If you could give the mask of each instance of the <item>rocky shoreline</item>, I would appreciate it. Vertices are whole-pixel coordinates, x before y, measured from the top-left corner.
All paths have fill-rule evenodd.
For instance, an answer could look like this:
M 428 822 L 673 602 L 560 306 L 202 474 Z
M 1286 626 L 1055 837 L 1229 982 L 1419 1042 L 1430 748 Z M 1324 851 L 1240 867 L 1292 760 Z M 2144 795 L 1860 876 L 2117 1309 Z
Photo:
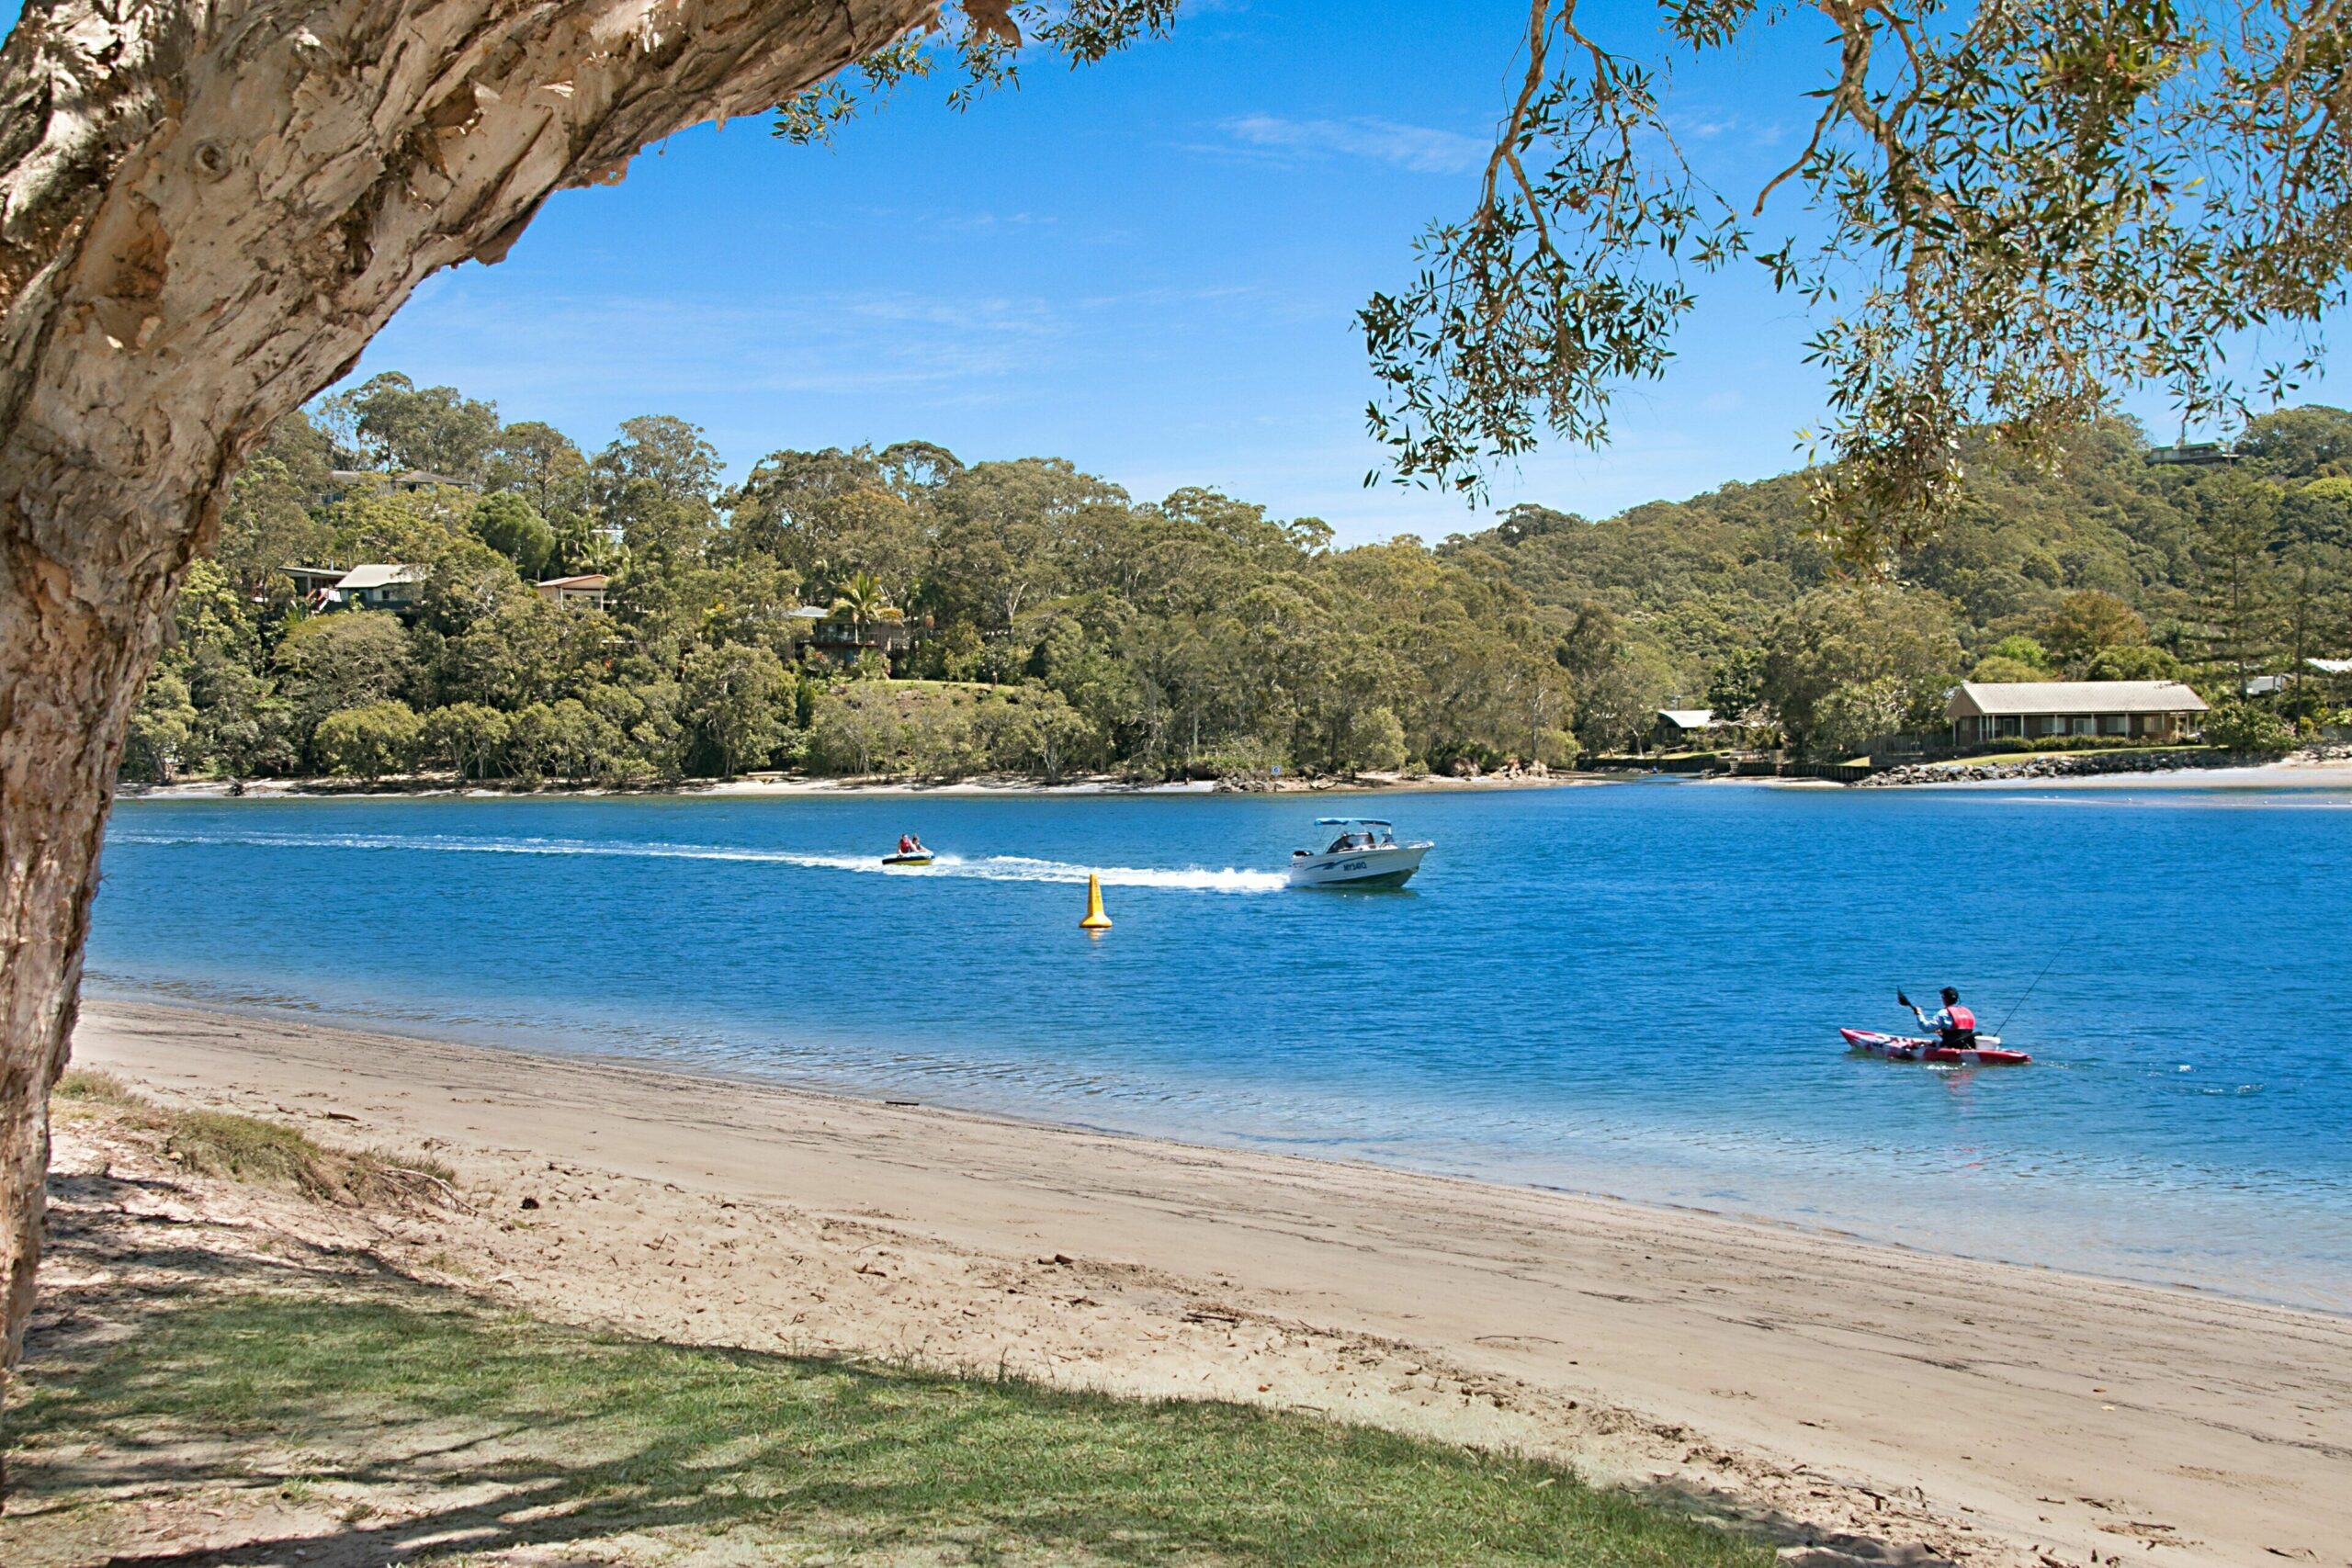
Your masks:
M 2352 745 L 2335 743 L 2311 747 L 2283 756 L 2248 752 L 2217 750 L 2054 752 L 2018 761 L 1970 764 L 1916 763 L 1894 768 L 1855 782 L 1851 787 L 1877 787 L 2070 778 L 2210 769 L 2245 769 L 2352 761 Z

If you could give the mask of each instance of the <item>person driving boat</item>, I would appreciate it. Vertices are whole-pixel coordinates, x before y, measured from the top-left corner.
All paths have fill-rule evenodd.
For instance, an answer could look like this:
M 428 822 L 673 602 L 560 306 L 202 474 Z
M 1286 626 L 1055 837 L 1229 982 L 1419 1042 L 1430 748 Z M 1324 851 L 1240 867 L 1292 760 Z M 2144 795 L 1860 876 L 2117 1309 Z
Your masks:
M 1317 825 L 1333 829 L 1335 836 L 1320 853 L 1302 848 L 1294 852 L 1286 880 L 1293 886 L 1399 887 L 1411 878 L 1430 846 L 1428 842 L 1399 842 L 1390 823 L 1375 819 L 1346 818 L 1317 818 Z

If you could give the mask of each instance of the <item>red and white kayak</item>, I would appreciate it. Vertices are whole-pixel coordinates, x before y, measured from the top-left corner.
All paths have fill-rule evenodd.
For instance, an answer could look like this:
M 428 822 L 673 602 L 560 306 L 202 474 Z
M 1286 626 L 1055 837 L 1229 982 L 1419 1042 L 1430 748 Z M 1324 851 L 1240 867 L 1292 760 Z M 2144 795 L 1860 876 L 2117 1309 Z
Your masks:
M 1979 1043 L 1973 1049 L 1952 1049 L 1928 1038 L 1902 1036 L 1843 1027 L 1839 1032 L 1853 1051 L 1890 1060 L 1964 1066 L 2029 1065 L 2032 1058 L 2027 1053 L 2001 1048 L 1997 1036 L 1978 1036 Z

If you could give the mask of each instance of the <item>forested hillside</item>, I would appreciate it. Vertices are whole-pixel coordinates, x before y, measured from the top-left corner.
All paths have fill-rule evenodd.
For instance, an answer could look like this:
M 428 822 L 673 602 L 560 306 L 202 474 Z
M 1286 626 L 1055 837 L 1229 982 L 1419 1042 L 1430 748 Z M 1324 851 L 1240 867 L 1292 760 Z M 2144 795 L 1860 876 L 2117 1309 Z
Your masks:
M 2235 464 L 2155 464 L 2138 427 L 2115 419 L 2086 434 L 2050 473 L 1983 451 L 1973 455 L 1965 509 L 1937 542 L 1903 564 L 1898 584 L 1858 589 L 1807 535 L 1805 474 L 1724 487 L 1685 502 L 1647 503 L 1598 523 L 1536 506 L 1516 507 L 1496 527 L 1443 544 L 1442 559 L 1499 570 L 1534 600 L 1576 683 L 1577 733 L 1590 748 L 1616 745 L 1668 698 L 1776 721 L 1819 750 L 1853 747 L 1888 730 L 1939 722 L 1946 689 L 1963 674 L 1984 680 L 2188 678 L 2217 703 L 2232 699 L 2251 676 L 2300 668 L 2305 656 L 2343 656 L 2352 642 L 2352 413 L 2313 405 L 2255 420 L 2238 445 Z M 2326 700 L 2324 682 L 2287 699 L 2289 712 Z
M 237 482 L 213 560 L 196 567 L 178 603 L 176 640 L 149 687 L 125 764 L 133 776 L 453 769 L 475 776 L 628 782 L 800 764 L 830 773 L 1122 770 L 1154 775 L 1273 767 L 1334 772 L 1510 755 L 1571 761 L 1569 679 L 1530 599 L 1488 561 L 1446 562 L 1413 541 L 1333 551 L 1327 528 L 1201 489 L 1143 503 L 1055 458 L 966 465 L 933 445 L 769 454 L 731 491 L 698 430 L 673 417 L 635 418 L 593 457 L 540 423 L 502 423 L 488 405 L 387 375 L 282 427 Z M 283 566 L 407 563 L 423 569 L 408 608 L 309 613 Z M 903 627 L 910 648 L 814 654 L 804 604 L 870 629 Z M 612 574 L 604 610 L 546 603 L 533 581 L 595 570 Z
M 770 453 L 733 489 L 699 430 L 670 416 L 634 418 L 594 455 L 543 423 L 503 423 L 491 405 L 388 374 L 286 423 L 236 483 L 213 558 L 193 567 L 124 761 L 131 777 L 450 771 L 472 777 L 629 783 L 794 765 L 832 773 L 1114 770 L 1155 777 L 1270 769 L 1333 772 L 1537 758 L 1555 766 L 1632 743 L 1669 700 L 1748 715 L 1818 751 L 1937 717 L 1951 680 L 2190 673 L 2218 694 L 2352 637 L 2352 414 L 2310 407 L 2256 422 L 2234 467 L 2151 467 L 2137 430 L 2115 422 L 2089 435 L 2053 475 L 1980 462 L 1967 513 L 1891 586 L 1857 587 L 1808 536 L 1802 474 L 1640 507 L 1599 523 L 1525 505 L 1477 535 L 1333 549 L 1329 528 L 1202 489 L 1143 502 L 1057 458 L 965 464 L 936 445 Z M 398 608 L 325 607 L 283 568 L 414 567 Z M 608 573 L 602 609 L 551 602 L 535 582 Z

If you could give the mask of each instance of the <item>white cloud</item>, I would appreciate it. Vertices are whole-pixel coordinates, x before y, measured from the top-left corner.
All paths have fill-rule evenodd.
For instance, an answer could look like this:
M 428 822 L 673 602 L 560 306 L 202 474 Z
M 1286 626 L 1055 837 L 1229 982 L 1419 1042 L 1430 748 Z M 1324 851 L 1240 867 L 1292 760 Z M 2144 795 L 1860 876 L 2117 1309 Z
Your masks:
M 1769 149 L 1778 145 L 1787 131 L 1786 125 L 1779 121 L 1759 121 L 1735 110 L 1687 108 L 1669 117 L 1668 124 L 1674 137 L 1686 143 L 1722 141 L 1739 147 Z
M 1476 168 L 1492 151 L 1484 141 L 1456 132 L 1364 117 L 1343 119 L 1295 119 L 1260 112 L 1226 120 L 1219 127 L 1230 140 L 1224 149 L 1295 158 L 1349 156 L 1385 163 L 1415 173 L 1458 174 Z

